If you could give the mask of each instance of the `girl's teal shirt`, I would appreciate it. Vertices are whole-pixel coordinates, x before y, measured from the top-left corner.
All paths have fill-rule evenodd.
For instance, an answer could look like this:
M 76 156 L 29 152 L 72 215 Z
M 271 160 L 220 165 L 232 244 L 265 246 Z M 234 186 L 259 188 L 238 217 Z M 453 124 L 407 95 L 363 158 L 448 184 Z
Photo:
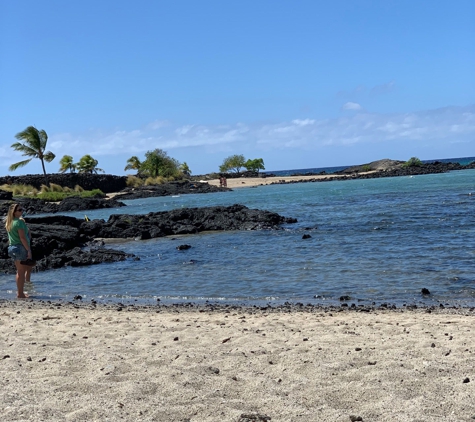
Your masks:
M 16 245 L 20 245 L 22 244 L 18 231 L 19 229 L 23 229 L 29 245 L 30 242 L 29 237 L 28 228 L 24 220 L 18 218 L 14 218 L 11 229 L 8 233 L 9 241 L 9 245 L 13 246 Z

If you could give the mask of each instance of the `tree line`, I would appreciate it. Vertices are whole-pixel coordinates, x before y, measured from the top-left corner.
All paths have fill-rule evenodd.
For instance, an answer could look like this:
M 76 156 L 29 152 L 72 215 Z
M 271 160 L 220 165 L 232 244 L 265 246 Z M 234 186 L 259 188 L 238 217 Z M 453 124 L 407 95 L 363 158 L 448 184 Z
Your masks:
M 219 167 L 220 172 L 224 173 L 231 172 L 240 173 L 241 169 L 245 167 L 247 171 L 258 173 L 261 170 L 265 170 L 263 158 L 249 159 L 245 159 L 244 155 L 231 155 L 223 160 L 223 163 Z
M 10 145 L 14 150 L 21 152 L 23 156 L 28 157 L 27 159 L 13 164 L 9 167 L 9 171 L 14 171 L 28 164 L 32 159 L 36 158 L 41 161 L 42 169 L 45 176 L 46 176 L 45 162 L 52 162 L 56 157 L 54 153 L 50 151 L 46 151 L 48 137 L 45 130 L 38 130 L 35 126 L 30 126 L 14 136 L 20 141 Z M 88 154 L 86 154 L 76 163 L 73 162 L 73 158 L 68 155 L 63 156 L 60 161 L 60 167 L 59 171 L 63 173 L 67 171 L 73 172 L 77 171 L 81 173 L 93 173 L 104 172 L 98 166 L 98 161 Z
M 168 155 L 166 151 L 157 148 L 146 152 L 143 161 L 136 156 L 130 157 L 124 170 L 136 170 L 138 176 L 151 177 L 161 176 L 166 178 L 173 177 L 190 176 L 192 172 L 186 162 L 181 163 Z M 40 159 L 43 172 L 46 177 L 45 162 L 50 163 L 56 158 L 55 154 L 47 149 L 48 136 L 45 130 L 39 130 L 33 126 L 29 126 L 14 136 L 19 141 L 10 145 L 14 150 L 22 153 L 27 159 L 13 164 L 9 167 L 9 171 L 14 171 L 26 165 L 33 159 Z M 242 155 L 231 155 L 223 160 L 223 163 L 218 167 L 221 173 L 233 172 L 238 173 L 244 168 L 248 171 L 259 173 L 260 170 L 265 170 L 263 158 L 247 159 Z M 64 173 L 68 171 L 72 173 L 76 172 L 94 174 L 105 171 L 98 167 L 98 161 L 87 153 L 76 163 L 71 155 L 64 155 L 60 160 L 59 172 Z

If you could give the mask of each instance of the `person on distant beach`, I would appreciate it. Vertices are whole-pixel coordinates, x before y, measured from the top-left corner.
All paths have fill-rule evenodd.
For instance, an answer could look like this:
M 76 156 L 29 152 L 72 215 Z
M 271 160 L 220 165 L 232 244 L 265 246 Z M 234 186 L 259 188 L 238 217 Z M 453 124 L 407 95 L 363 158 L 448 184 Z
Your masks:
M 22 216 L 23 209 L 21 205 L 15 203 L 10 206 L 5 220 L 5 227 L 8 233 L 9 240 L 8 255 L 14 260 L 17 271 L 16 277 L 17 291 L 17 298 L 24 298 L 28 297 L 24 292 L 25 278 L 28 270 L 31 270 L 31 266 L 24 265 L 20 262 L 32 258 L 32 254 L 30 244 L 28 228 Z

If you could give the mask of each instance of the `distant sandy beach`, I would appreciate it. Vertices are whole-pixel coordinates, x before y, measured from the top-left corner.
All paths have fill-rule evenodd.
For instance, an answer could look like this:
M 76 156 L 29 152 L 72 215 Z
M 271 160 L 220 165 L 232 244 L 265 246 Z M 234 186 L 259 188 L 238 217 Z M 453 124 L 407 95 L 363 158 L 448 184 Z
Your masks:
M 304 175 L 302 176 L 283 176 L 260 178 L 262 177 L 252 178 L 231 178 L 227 179 L 227 187 L 233 189 L 241 187 L 251 187 L 263 185 L 268 185 L 273 183 L 277 183 L 283 181 L 287 183 L 290 182 L 297 182 L 301 181 L 312 180 L 335 178 L 346 178 L 349 176 L 343 175 L 312 175 L 310 176 Z M 218 186 L 220 185 L 219 179 L 212 179 L 212 180 L 205 181 L 211 185 Z
M 475 415 L 474 316 L 470 310 L 425 311 L 379 310 L 359 312 L 336 309 L 315 309 L 296 311 L 281 309 L 201 308 L 171 307 L 137 308 L 130 306 L 121 308 L 25 301 L 0 301 L 0 378 L 0 420 L 5 421 L 228 421 L 348 421 L 352 420 L 373 421 L 468 421 Z

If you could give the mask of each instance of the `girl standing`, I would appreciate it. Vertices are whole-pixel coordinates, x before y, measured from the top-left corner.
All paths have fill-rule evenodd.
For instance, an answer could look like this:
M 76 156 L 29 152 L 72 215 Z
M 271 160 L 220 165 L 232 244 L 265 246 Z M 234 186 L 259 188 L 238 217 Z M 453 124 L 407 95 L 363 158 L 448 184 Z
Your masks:
M 24 298 L 29 297 L 24 293 L 25 275 L 30 266 L 21 264 L 21 262 L 32 258 L 28 228 L 24 220 L 21 218 L 23 210 L 21 204 L 12 204 L 9 208 L 5 224 L 9 239 L 8 255 L 14 260 L 17 271 L 16 277 L 17 291 L 17 298 Z

